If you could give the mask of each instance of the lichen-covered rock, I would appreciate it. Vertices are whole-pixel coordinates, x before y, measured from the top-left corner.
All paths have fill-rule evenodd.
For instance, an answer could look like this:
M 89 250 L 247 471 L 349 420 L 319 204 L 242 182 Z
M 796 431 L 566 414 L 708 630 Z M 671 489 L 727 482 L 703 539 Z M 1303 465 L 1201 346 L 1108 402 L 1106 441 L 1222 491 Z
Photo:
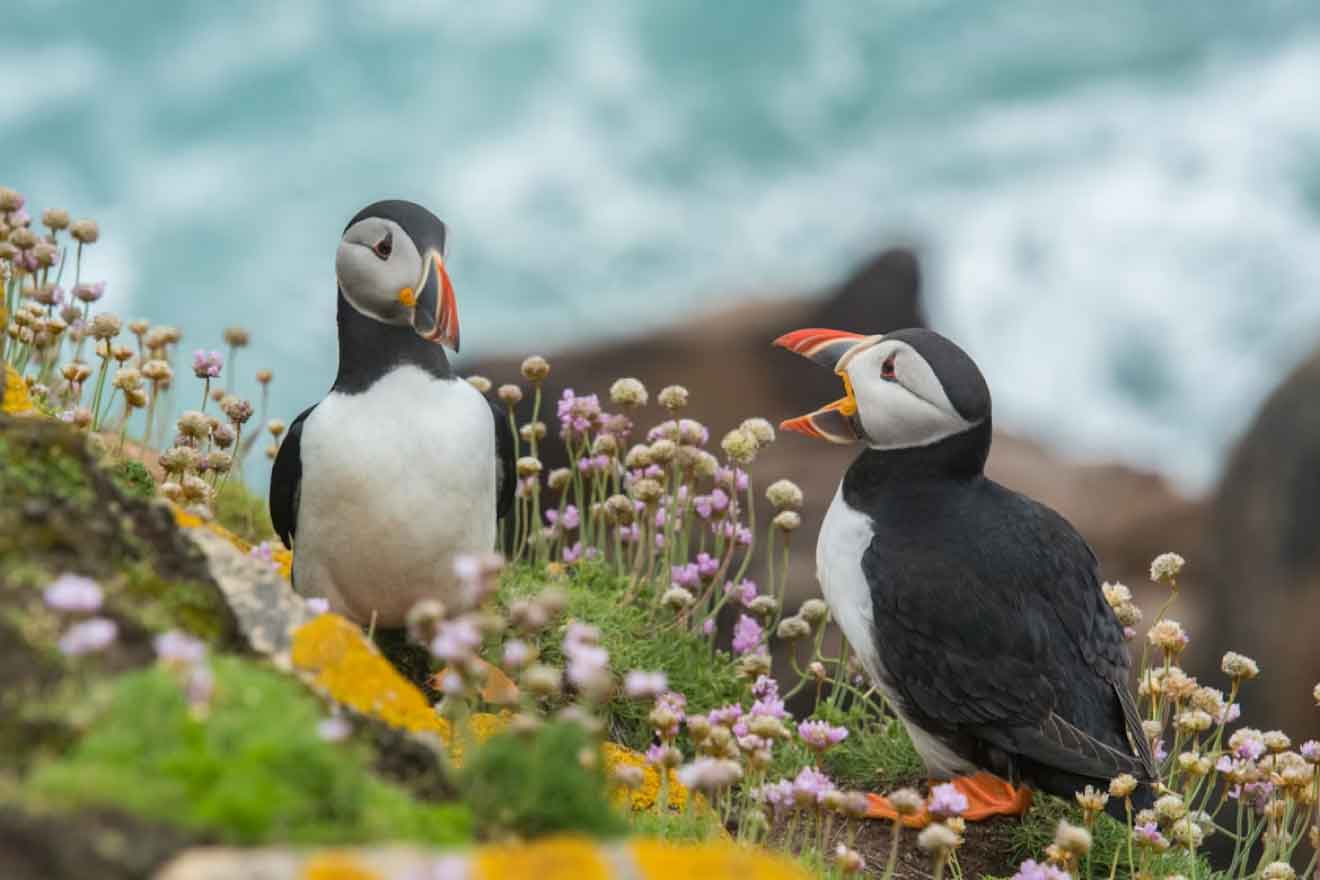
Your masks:
M 33 405 L 26 385 L 21 375 L 8 364 L 4 364 L 4 381 L 0 391 L 0 413 L 10 415 L 21 415 L 29 413 L 33 410 Z
M 5 687 L 0 690 L 0 767 L 21 772 L 36 754 L 59 753 L 102 707 L 105 682 L 117 674 L 153 661 L 152 638 L 171 628 L 189 632 L 217 649 L 241 647 L 236 619 L 210 575 L 204 555 L 179 532 L 166 505 L 143 498 L 128 470 L 101 468 L 84 437 L 58 421 L 0 416 L 0 627 L 0 662 L 5 670 Z M 43 599 L 43 589 L 65 572 L 93 578 L 105 595 L 98 615 L 114 623 L 117 637 L 89 656 L 69 656 L 60 643 L 80 617 L 51 607 Z

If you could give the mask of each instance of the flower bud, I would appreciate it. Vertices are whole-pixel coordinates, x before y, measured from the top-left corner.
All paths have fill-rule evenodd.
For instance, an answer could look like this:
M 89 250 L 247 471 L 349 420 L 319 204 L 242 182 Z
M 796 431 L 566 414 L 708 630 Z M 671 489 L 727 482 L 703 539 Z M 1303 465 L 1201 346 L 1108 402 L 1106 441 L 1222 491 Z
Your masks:
M 548 376 L 550 372 L 550 365 L 544 357 L 537 355 L 526 358 L 521 365 L 521 374 L 527 380 L 537 384 L 543 382 Z

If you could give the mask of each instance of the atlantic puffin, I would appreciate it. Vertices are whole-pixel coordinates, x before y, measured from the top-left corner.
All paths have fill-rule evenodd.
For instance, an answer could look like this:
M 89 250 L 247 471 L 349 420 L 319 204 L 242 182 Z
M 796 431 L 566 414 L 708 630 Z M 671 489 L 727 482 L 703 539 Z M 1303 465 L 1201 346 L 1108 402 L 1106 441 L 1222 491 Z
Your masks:
M 408 610 L 421 599 L 450 599 L 458 583 L 454 562 L 462 555 L 490 553 L 496 546 L 497 521 L 511 506 L 516 478 L 510 429 L 490 401 L 453 371 L 444 348 L 460 349 L 457 303 L 445 263 L 446 225 L 428 210 L 410 201 L 388 200 L 369 204 L 348 221 L 336 253 L 339 367 L 329 394 L 292 421 L 274 464 L 268 497 L 272 522 L 284 544 L 295 551 L 293 586 L 299 594 L 327 598 L 331 609 L 361 623 L 390 628 L 403 626 Z
M 961 347 L 934 331 L 910 328 L 871 337 L 823 328 L 788 333 L 774 343 L 833 370 L 844 381 L 845 397 L 813 413 L 783 422 L 782 428 L 839 444 L 863 443 L 865 447 L 847 470 L 822 524 L 817 547 L 817 577 L 832 614 L 870 677 L 902 720 L 932 779 L 950 779 L 969 799 L 968 820 L 1024 813 L 1034 788 L 1069 799 L 1088 784 L 1104 790 L 1111 778 L 1127 772 L 1144 784 L 1156 779 L 1155 765 L 1129 685 L 1130 663 L 1122 627 L 1101 593 L 1096 556 L 1078 532 L 1057 512 L 987 478 L 983 471 L 992 440 L 991 395 L 982 373 Z M 872 797 L 872 816 L 896 818 L 886 799 Z

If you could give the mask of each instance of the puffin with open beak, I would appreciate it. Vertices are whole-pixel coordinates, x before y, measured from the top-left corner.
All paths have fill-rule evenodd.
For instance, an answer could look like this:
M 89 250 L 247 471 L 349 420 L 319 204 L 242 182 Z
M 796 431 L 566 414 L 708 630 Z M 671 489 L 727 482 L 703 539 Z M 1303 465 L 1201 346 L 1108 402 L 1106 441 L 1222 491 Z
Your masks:
M 1084 539 L 1056 512 L 987 478 L 983 472 L 992 439 L 991 398 L 987 383 L 969 355 L 933 330 L 909 329 L 873 336 L 810 328 L 782 336 L 775 344 L 835 371 L 843 382 L 845 397 L 808 415 L 783 422 L 782 428 L 828 442 L 865 446 L 848 469 L 824 520 L 817 546 L 817 577 L 834 617 L 872 680 L 901 718 L 932 779 L 950 779 L 968 797 L 968 820 L 1024 813 L 1033 787 L 1068 799 L 1089 783 L 1102 789 L 1122 772 L 1148 784 L 1157 777 L 1153 757 L 1128 685 L 1130 664 L 1122 626 L 1100 591 L 1096 558 Z M 896 814 L 884 798 L 872 796 L 872 816 L 894 819 Z M 918 815 L 907 823 L 923 825 L 930 817 Z
M 336 256 L 339 369 L 328 395 L 294 419 L 276 457 L 270 484 L 270 512 L 277 534 L 296 554 L 293 585 L 303 595 L 325 597 L 336 611 L 364 624 L 374 620 L 380 627 L 401 627 L 410 608 L 421 599 L 448 599 L 459 586 L 454 564 L 459 555 L 488 553 L 495 548 L 497 520 L 511 507 L 515 482 L 512 435 L 504 419 L 478 391 L 452 371 L 444 346 L 458 352 L 460 336 L 455 294 L 445 265 L 446 225 L 427 210 L 412 202 L 389 200 L 370 204 L 351 219 L 343 232 Z

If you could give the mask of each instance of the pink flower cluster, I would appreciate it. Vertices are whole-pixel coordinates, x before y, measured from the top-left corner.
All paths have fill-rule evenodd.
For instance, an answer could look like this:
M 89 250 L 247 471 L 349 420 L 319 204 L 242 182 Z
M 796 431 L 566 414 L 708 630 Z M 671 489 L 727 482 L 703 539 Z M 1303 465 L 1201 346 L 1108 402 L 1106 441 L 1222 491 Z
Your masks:
M 193 353 L 192 368 L 197 378 L 212 379 L 220 377 L 223 368 L 224 358 L 219 352 L 198 350 Z

